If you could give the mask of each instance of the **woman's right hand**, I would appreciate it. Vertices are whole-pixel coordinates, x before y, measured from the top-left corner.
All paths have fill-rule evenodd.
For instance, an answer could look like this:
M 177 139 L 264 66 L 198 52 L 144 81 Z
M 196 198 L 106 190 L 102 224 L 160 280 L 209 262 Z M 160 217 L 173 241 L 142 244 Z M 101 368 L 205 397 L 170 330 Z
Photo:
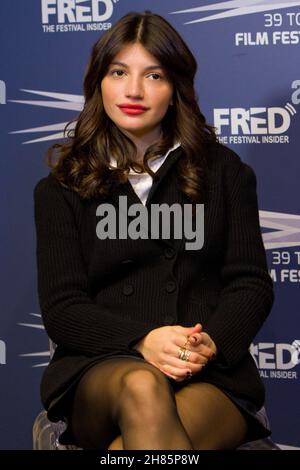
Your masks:
M 154 329 L 143 338 L 134 346 L 143 356 L 145 360 L 155 366 L 165 374 L 178 382 L 185 380 L 190 374 L 194 375 L 202 370 L 203 366 L 198 352 L 191 352 L 188 361 L 189 362 L 179 359 L 179 348 L 184 346 L 187 340 L 187 337 L 195 333 L 200 333 L 203 327 L 198 323 L 193 327 L 183 327 L 178 325 L 172 326 L 167 326 Z

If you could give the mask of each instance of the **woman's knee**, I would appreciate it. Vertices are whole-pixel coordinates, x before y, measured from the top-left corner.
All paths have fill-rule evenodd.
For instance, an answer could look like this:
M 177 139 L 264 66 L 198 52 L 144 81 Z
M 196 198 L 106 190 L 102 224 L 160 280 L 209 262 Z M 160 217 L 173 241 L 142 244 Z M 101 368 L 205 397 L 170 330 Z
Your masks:
M 154 399 L 158 397 L 158 393 L 169 393 L 171 389 L 167 379 L 163 373 L 151 366 L 151 368 L 146 367 L 127 370 L 123 375 L 121 379 L 121 394 L 126 398 L 139 401 L 139 400 Z
M 135 369 L 127 372 L 123 375 L 119 400 L 119 412 L 121 416 L 125 416 L 132 421 L 144 419 L 147 420 L 156 415 L 161 415 L 162 410 L 168 411 L 172 408 L 176 407 L 175 398 L 167 379 L 162 373 L 149 369 Z

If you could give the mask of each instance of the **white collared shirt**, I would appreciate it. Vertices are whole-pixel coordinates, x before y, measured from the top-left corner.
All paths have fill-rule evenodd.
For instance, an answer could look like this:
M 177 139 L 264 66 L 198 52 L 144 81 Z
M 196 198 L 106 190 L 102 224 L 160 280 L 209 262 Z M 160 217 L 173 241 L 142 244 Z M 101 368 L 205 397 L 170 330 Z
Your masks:
M 145 205 L 149 193 L 153 182 L 153 178 L 147 172 L 141 173 L 137 173 L 131 169 L 129 173 L 128 178 L 132 186 L 142 203 Z M 171 148 L 168 151 L 165 155 L 159 157 L 154 160 L 149 161 L 149 166 L 154 173 L 158 172 L 157 171 L 164 162 L 170 152 L 174 150 L 181 145 L 180 142 L 176 142 L 176 144 Z M 111 155 L 110 160 L 110 165 L 116 168 L 116 160 Z

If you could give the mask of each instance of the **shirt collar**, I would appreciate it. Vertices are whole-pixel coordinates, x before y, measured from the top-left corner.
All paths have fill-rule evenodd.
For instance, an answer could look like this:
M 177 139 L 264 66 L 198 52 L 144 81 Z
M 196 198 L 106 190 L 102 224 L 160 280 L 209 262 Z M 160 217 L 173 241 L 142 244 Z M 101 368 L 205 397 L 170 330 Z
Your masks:
M 149 166 L 155 173 L 157 170 L 163 163 L 170 153 L 181 145 L 181 142 L 177 141 L 172 148 L 169 149 L 166 154 L 158 157 L 154 160 L 149 161 Z M 117 168 L 117 164 L 116 159 L 112 156 L 110 156 L 110 166 L 114 168 Z M 130 170 L 129 174 L 132 175 L 138 175 L 141 173 L 137 173 L 131 169 Z

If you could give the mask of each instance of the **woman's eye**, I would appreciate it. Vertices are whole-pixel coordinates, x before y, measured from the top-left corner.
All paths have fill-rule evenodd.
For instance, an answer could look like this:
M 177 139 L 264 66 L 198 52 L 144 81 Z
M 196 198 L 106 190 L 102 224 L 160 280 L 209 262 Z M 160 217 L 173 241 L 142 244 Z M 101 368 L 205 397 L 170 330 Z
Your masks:
M 158 77 L 159 80 L 162 79 L 162 76 L 156 73 L 154 73 L 150 75 L 157 77 Z M 154 80 L 157 81 L 157 78 Z
M 110 73 L 110 75 L 118 77 L 122 77 L 122 75 L 124 72 L 124 71 L 120 69 L 115 69 L 117 70 L 112 70 Z M 162 77 L 161 75 L 156 73 L 153 73 L 148 76 L 154 77 L 153 78 L 154 81 L 158 81 L 162 79 Z
M 114 75 L 114 73 L 119 73 L 119 72 L 123 73 L 123 71 L 118 69 L 119 70 L 113 70 L 109 73 L 112 75 Z M 122 76 L 118 74 L 117 76 Z

